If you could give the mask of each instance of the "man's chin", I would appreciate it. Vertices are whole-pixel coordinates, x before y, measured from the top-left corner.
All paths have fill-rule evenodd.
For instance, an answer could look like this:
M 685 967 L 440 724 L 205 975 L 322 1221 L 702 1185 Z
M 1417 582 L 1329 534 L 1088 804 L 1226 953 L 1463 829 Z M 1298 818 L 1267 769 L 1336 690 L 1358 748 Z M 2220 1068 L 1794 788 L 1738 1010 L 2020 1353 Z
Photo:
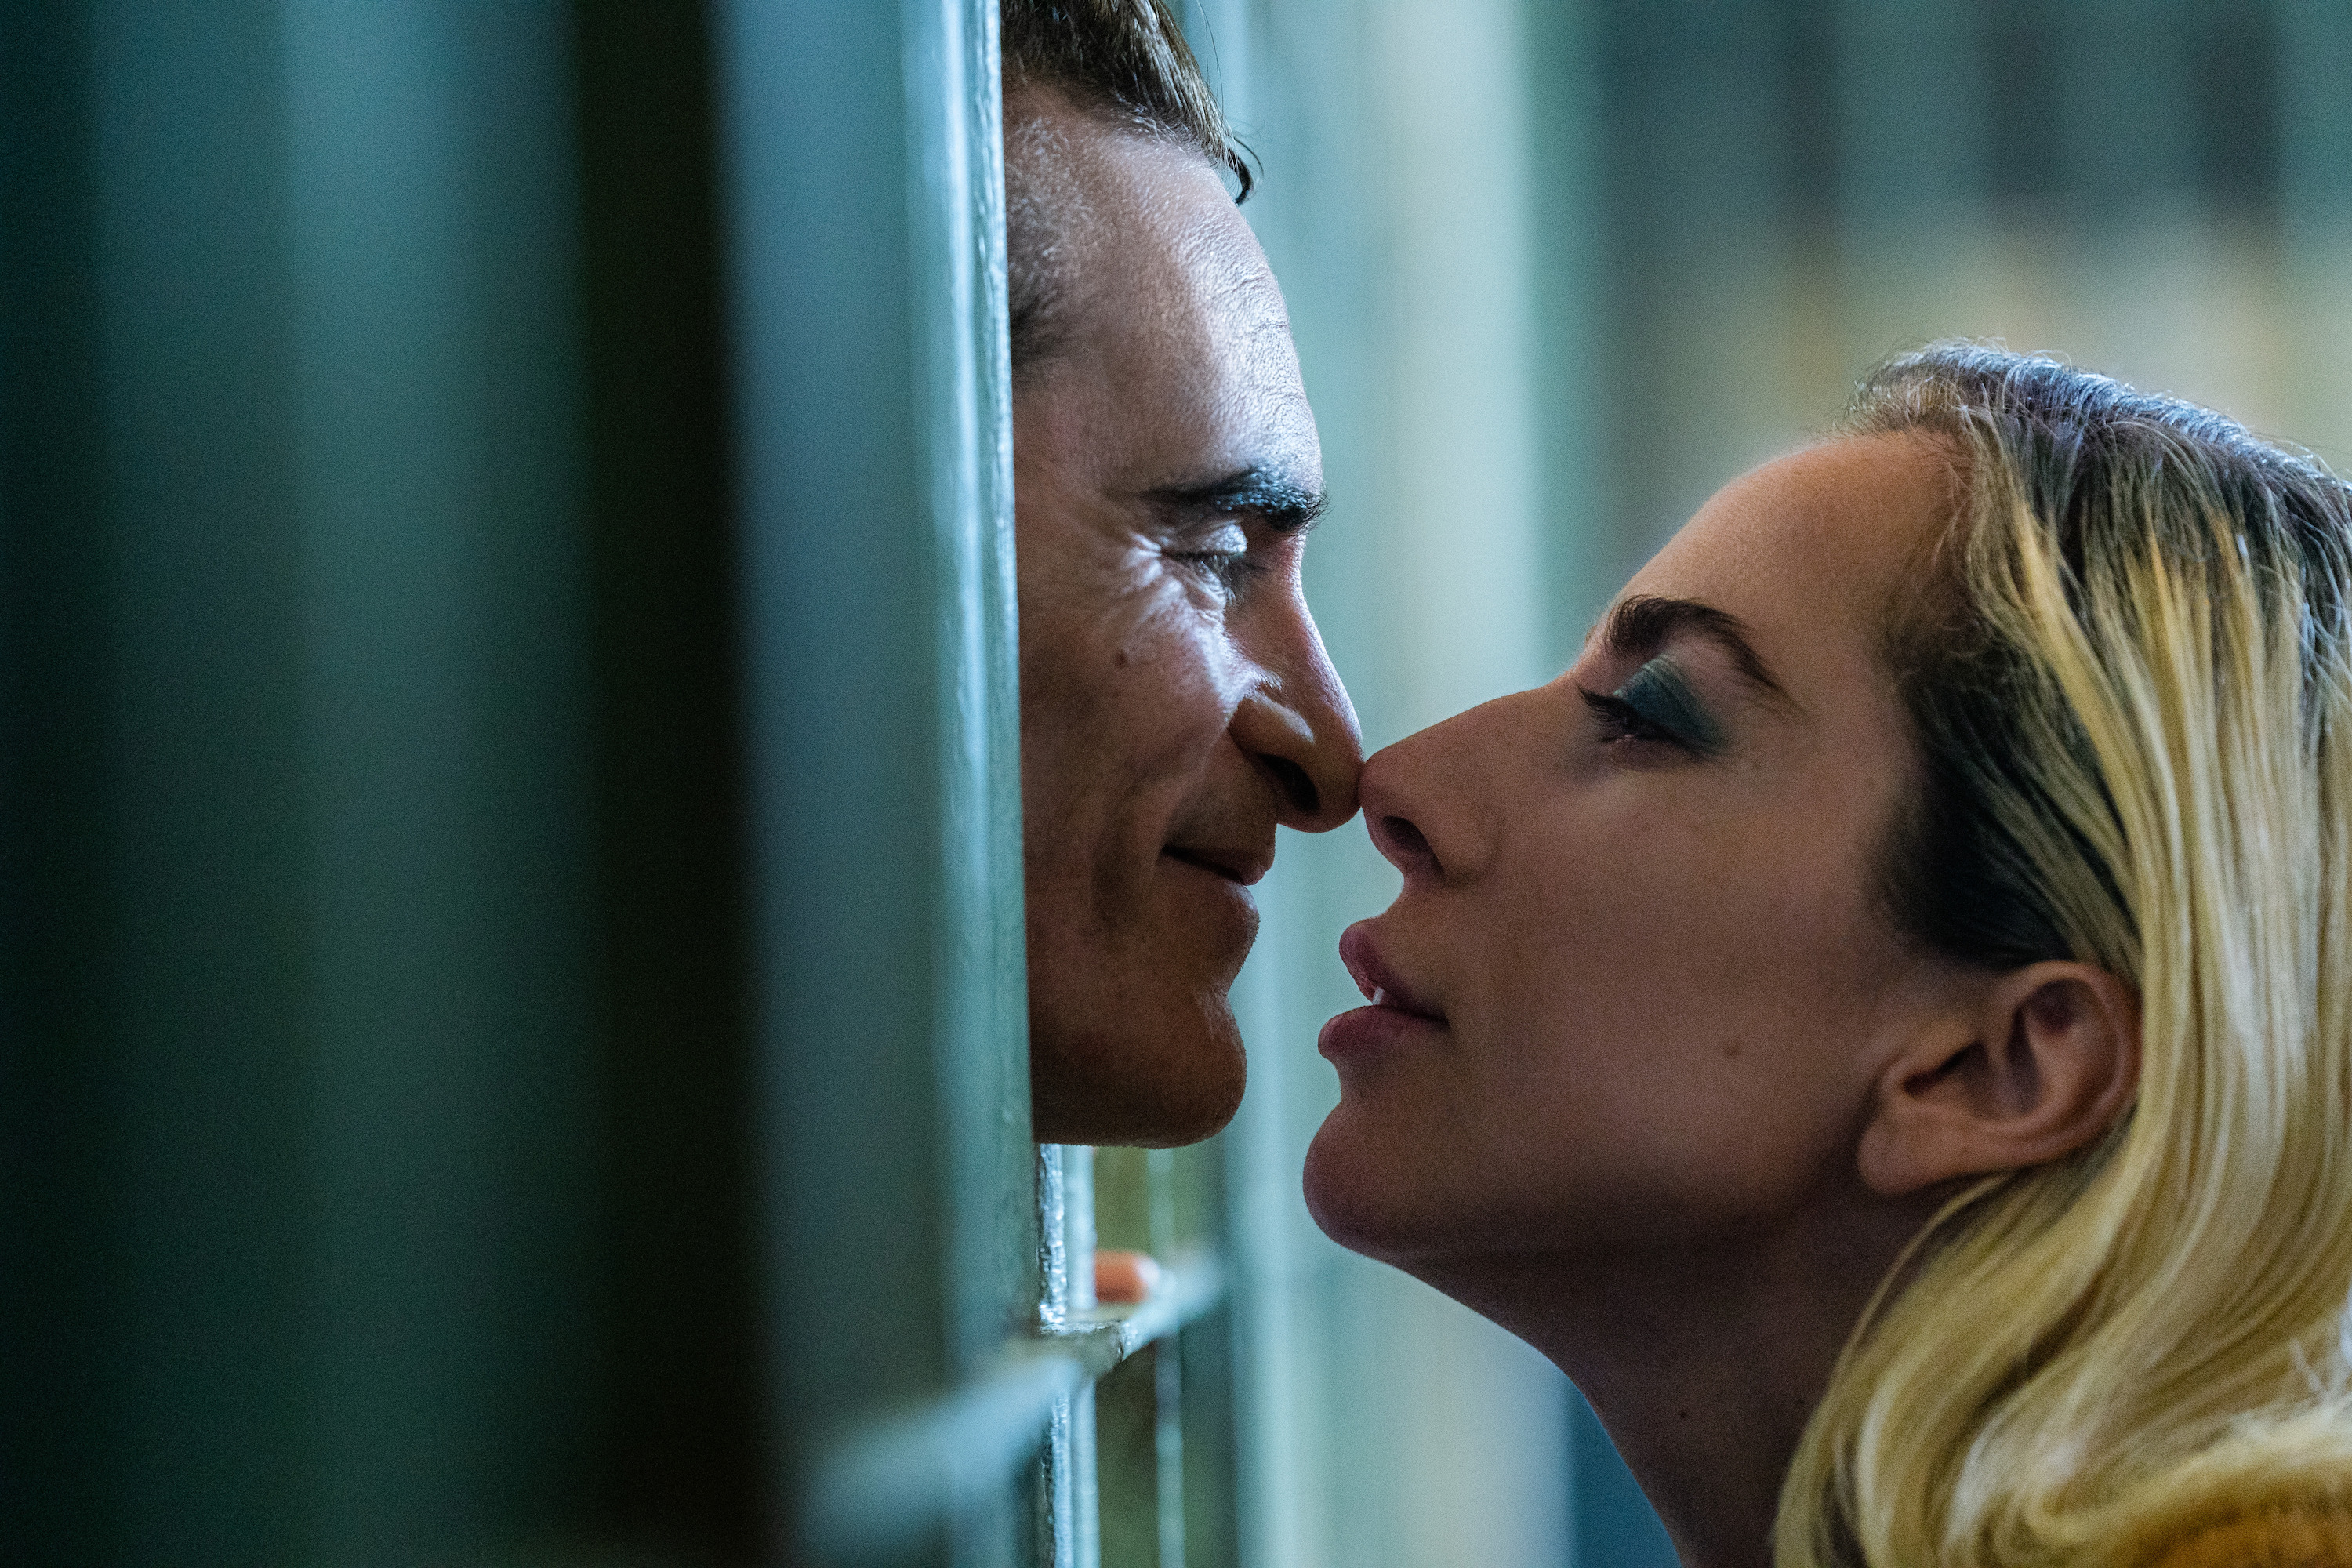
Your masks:
M 1033 1130 L 1038 1142 L 1119 1146 L 1170 1147 L 1200 1142 L 1226 1126 L 1240 1105 L 1247 1069 L 1238 1030 L 1221 990 L 1212 1005 L 1196 1001 L 1156 1018 L 1148 1008 L 1073 1027 L 1067 1021 L 1032 1017 Z

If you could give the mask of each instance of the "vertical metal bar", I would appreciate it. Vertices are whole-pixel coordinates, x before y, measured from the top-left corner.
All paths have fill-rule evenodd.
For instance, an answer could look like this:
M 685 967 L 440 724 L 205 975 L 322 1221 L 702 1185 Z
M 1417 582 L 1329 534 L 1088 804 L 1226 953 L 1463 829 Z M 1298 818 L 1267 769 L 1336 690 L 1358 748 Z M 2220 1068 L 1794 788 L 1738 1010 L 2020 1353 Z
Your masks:
M 1053 1502 L 1053 1568 L 1097 1568 L 1102 1554 L 1097 1387 L 1090 1383 L 1073 1391 L 1057 1404 L 1053 1421 L 1053 1439 L 1045 1454 L 1047 1485 Z M 1066 1272 L 1056 1307 L 1065 1320 L 1092 1311 L 1097 1304 L 1093 1268 L 1097 1243 L 1095 1169 L 1097 1150 L 1084 1145 L 1062 1145 L 1057 1149 L 1062 1187 L 1057 1203 L 1041 1206 L 1041 1222 L 1056 1224 Z
M 1234 1505 L 1236 1456 L 1234 1426 L 1234 1388 L 1233 1310 L 1228 1303 L 1192 1323 L 1171 1343 L 1175 1371 L 1171 1397 L 1178 1432 L 1172 1483 L 1181 1506 L 1178 1534 L 1186 1568 L 1232 1568 L 1237 1560 L 1237 1522 Z M 1166 1196 L 1166 1240 L 1154 1243 L 1172 1257 L 1211 1248 L 1234 1267 L 1226 1186 L 1223 1174 L 1228 1156 L 1218 1141 L 1169 1152 L 1164 1162 L 1165 1178 L 1156 1190 Z
M 359 17 L 345 6 L 298 0 L 284 6 L 298 359 L 310 764 L 320 1232 L 315 1328 L 327 1346 L 313 1395 L 335 1440 L 321 1447 L 319 1552 L 342 1562 L 402 1548 L 423 1554 L 525 1539 L 551 1526 L 583 1416 L 592 1054 L 588 1045 L 584 567 L 578 528 L 568 68 L 561 11 L 545 3 L 480 15 L 446 2 Z
M 1158 1456 L 1160 1430 L 1156 1370 L 1173 1340 L 1172 1335 L 1143 1349 L 1107 1374 L 1096 1387 L 1091 1482 L 1096 1492 L 1095 1524 L 1086 1562 L 1108 1568 L 1159 1568 L 1162 1496 Z M 1153 1253 L 1165 1260 L 1152 1228 L 1153 1152 L 1133 1148 L 1111 1148 L 1092 1152 L 1093 1238 L 1102 1247 Z
M 1076 1552 L 1076 1510 L 1069 1487 L 1075 1452 L 1071 1404 L 1066 1397 L 1055 1401 L 1032 1483 L 1034 1503 L 1033 1559 L 1035 1563 L 1057 1565 L 1070 1562 Z M 1066 1145 L 1044 1143 L 1038 1147 L 1036 1183 L 1041 1275 L 1039 1311 L 1042 1324 L 1049 1329 L 1067 1324 L 1070 1310 L 1072 1278 L 1067 1223 L 1068 1186 L 1066 1177 Z
M 11 1153 L 53 1140 L 61 1162 L 9 1160 L 8 1370 L 7 1552 L 26 1561 L 135 1563 L 302 1556 L 310 1500 L 302 1438 L 306 1070 L 301 889 L 299 589 L 272 37 L 266 5 L 221 5 L 205 19 L 136 17 L 129 5 L 30 7 L 10 16 L 11 163 L 46 163 L 48 184 L 11 181 L 6 482 L 9 810 L 6 1142 Z
M 320 1554 L 330 1561 L 486 1549 L 551 1528 L 586 1420 L 594 1189 L 586 559 L 581 521 L 568 25 L 552 2 L 480 9 L 452 0 L 370 9 L 330 0 L 285 0 L 293 300 L 303 417 L 299 452 L 315 896 L 311 907 L 320 1211 L 317 1403 L 333 1439 L 319 1451 Z
M 944 808 L 946 904 L 937 913 L 937 963 L 945 1016 L 933 1043 L 943 1085 L 939 1108 L 950 1168 L 955 1283 L 953 1351 L 958 1375 L 969 1377 L 995 1360 L 1009 1334 L 1034 1329 L 1036 1215 L 1029 1118 L 1026 978 L 1020 808 L 1016 600 L 1001 87 L 995 0 L 904 0 L 907 33 L 903 100 L 923 159 L 908 191 L 928 364 L 919 386 L 929 432 L 932 516 L 941 558 L 938 609 L 945 636 L 936 700 L 953 719 L 936 763 Z
M 770 1213 L 771 1335 L 784 1359 L 778 1416 L 788 1490 L 860 1423 L 937 1396 L 984 1368 L 1034 1310 L 1036 1234 L 1027 1111 L 1000 140 L 993 6 L 985 0 L 908 0 L 897 7 L 730 2 L 716 26 L 740 451 L 757 1018 Z M 1010 1559 L 1018 1535 L 1008 1477 L 1004 1506 L 932 1543 L 929 1552 L 975 1563 Z
M 104 637 L 111 612 L 104 584 L 110 551 L 93 521 L 104 507 L 103 385 L 96 356 L 95 198 L 89 185 L 91 92 L 87 18 L 73 7 L 0 8 L 0 837 L 6 861 L 0 885 L 0 1535 L 28 1558 L 60 1563 L 126 1562 L 126 1521 L 113 1506 L 121 1477 L 120 1394 L 106 1385 L 121 1275 L 113 1237 L 125 1183 L 113 1076 L 97 1067 L 112 1000 L 104 957 L 114 889 L 97 874 L 112 804 L 106 766 L 106 705 L 115 679 Z
M 1182 1352 L 1184 1335 L 1172 1334 L 1153 1349 L 1155 1489 L 1159 1568 L 1185 1568 L 1184 1432 L 1182 1417 Z M 1150 1252 L 1165 1262 L 1178 1256 L 1175 1151 L 1153 1149 L 1146 1156 Z
M 5 59 L 7 273 L 0 293 L 5 564 L 5 1313 L 0 1366 L 43 1370 L 0 1391 L 0 1534 L 13 1561 L 118 1563 L 487 1560 L 573 1530 L 595 1286 L 589 1251 L 585 634 L 575 496 L 571 107 L 563 12 L 551 0 L 487 9 L 446 0 L 374 7 L 257 0 L 173 11 L 95 0 L 11 11 Z
M 703 4 L 648 6 L 636 0 L 572 0 L 581 178 L 586 527 L 593 558 L 601 1114 L 604 1279 L 608 1282 L 601 1451 L 589 1482 L 608 1529 L 649 1558 L 679 1563 L 750 1563 L 763 1541 L 765 1383 L 751 1254 L 750 1058 L 748 1037 L 736 525 L 726 458 L 713 184 L 709 19 Z

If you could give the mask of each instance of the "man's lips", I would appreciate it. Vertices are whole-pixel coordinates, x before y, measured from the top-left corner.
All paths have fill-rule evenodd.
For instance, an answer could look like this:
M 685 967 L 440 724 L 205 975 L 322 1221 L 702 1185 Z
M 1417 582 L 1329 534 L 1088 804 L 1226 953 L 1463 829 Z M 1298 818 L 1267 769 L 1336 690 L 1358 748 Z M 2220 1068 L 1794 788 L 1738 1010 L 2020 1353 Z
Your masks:
M 1384 960 L 1379 952 L 1368 921 L 1360 921 L 1348 928 L 1339 943 L 1339 955 L 1363 995 L 1374 1007 L 1389 1009 L 1443 1024 L 1444 1014 L 1415 992 Z
M 1210 872 L 1224 879 L 1246 887 L 1260 881 L 1271 867 L 1271 853 L 1232 847 L 1171 844 L 1163 848 L 1163 855 Z

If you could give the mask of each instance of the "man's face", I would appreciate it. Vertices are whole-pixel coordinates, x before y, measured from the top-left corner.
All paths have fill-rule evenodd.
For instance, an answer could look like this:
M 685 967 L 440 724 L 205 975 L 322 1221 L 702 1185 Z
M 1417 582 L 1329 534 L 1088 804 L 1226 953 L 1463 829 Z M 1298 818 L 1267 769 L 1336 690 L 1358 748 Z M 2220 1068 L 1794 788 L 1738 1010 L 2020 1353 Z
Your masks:
M 1226 994 L 1256 931 L 1253 884 L 1273 861 L 1276 824 L 1326 831 L 1353 816 L 1361 745 L 1351 709 L 1307 613 L 1298 576 L 1305 528 L 1322 500 L 1320 453 L 1277 285 L 1217 174 L 1199 154 L 1099 122 L 1034 91 L 1008 103 L 1008 178 L 1016 208 L 1047 231 L 1054 299 L 1042 352 L 1024 367 L 1014 395 L 1024 790 L 1034 1128 L 1040 1141 L 1169 1145 L 1207 1137 L 1231 1118 L 1244 1089 L 1244 1058 Z

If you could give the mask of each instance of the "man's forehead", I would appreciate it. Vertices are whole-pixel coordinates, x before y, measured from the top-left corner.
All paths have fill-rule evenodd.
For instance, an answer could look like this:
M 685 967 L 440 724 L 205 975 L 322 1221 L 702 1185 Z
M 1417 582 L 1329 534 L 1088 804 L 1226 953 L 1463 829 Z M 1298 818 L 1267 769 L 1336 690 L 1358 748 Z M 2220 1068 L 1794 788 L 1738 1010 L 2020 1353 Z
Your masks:
M 1254 235 L 1227 194 L 1215 170 L 1192 153 L 1138 135 L 1119 135 L 1101 158 L 1090 159 L 1070 192 L 1076 198 L 1061 228 L 1070 267 L 1065 281 L 1093 306 L 1108 308 L 1113 314 L 1134 314 L 1135 304 L 1189 305 L 1238 331 L 1288 333 L 1288 321 L 1278 287 Z
M 1150 275 L 1182 268 L 1231 295 L 1222 307 L 1246 319 L 1287 324 L 1262 251 L 1225 188 L 1223 174 L 1196 147 L 1079 108 L 1055 89 L 1023 89 L 1007 106 L 1007 182 L 1013 219 L 1043 251 L 1056 288 L 1126 295 L 1159 281 Z
M 1197 224 L 1185 229 L 1179 244 L 1179 260 L 1206 283 L 1205 300 L 1214 320 L 1239 338 L 1277 340 L 1281 352 L 1291 353 L 1291 331 L 1286 305 L 1273 272 L 1253 234 L 1234 211 L 1227 221 Z
M 1283 297 L 1263 253 L 1213 166 L 1192 148 L 1102 121 L 1054 100 L 1021 105 L 1026 116 L 1008 140 L 1012 178 L 1031 243 L 1048 242 L 1054 326 L 1039 374 L 1093 383 L 1082 398 L 1124 427 L 1117 449 L 1154 485 L 1247 469 L 1282 473 L 1302 487 L 1320 488 L 1319 445 L 1305 398 Z M 1100 449 L 1095 456 L 1124 472 L 1130 465 Z

